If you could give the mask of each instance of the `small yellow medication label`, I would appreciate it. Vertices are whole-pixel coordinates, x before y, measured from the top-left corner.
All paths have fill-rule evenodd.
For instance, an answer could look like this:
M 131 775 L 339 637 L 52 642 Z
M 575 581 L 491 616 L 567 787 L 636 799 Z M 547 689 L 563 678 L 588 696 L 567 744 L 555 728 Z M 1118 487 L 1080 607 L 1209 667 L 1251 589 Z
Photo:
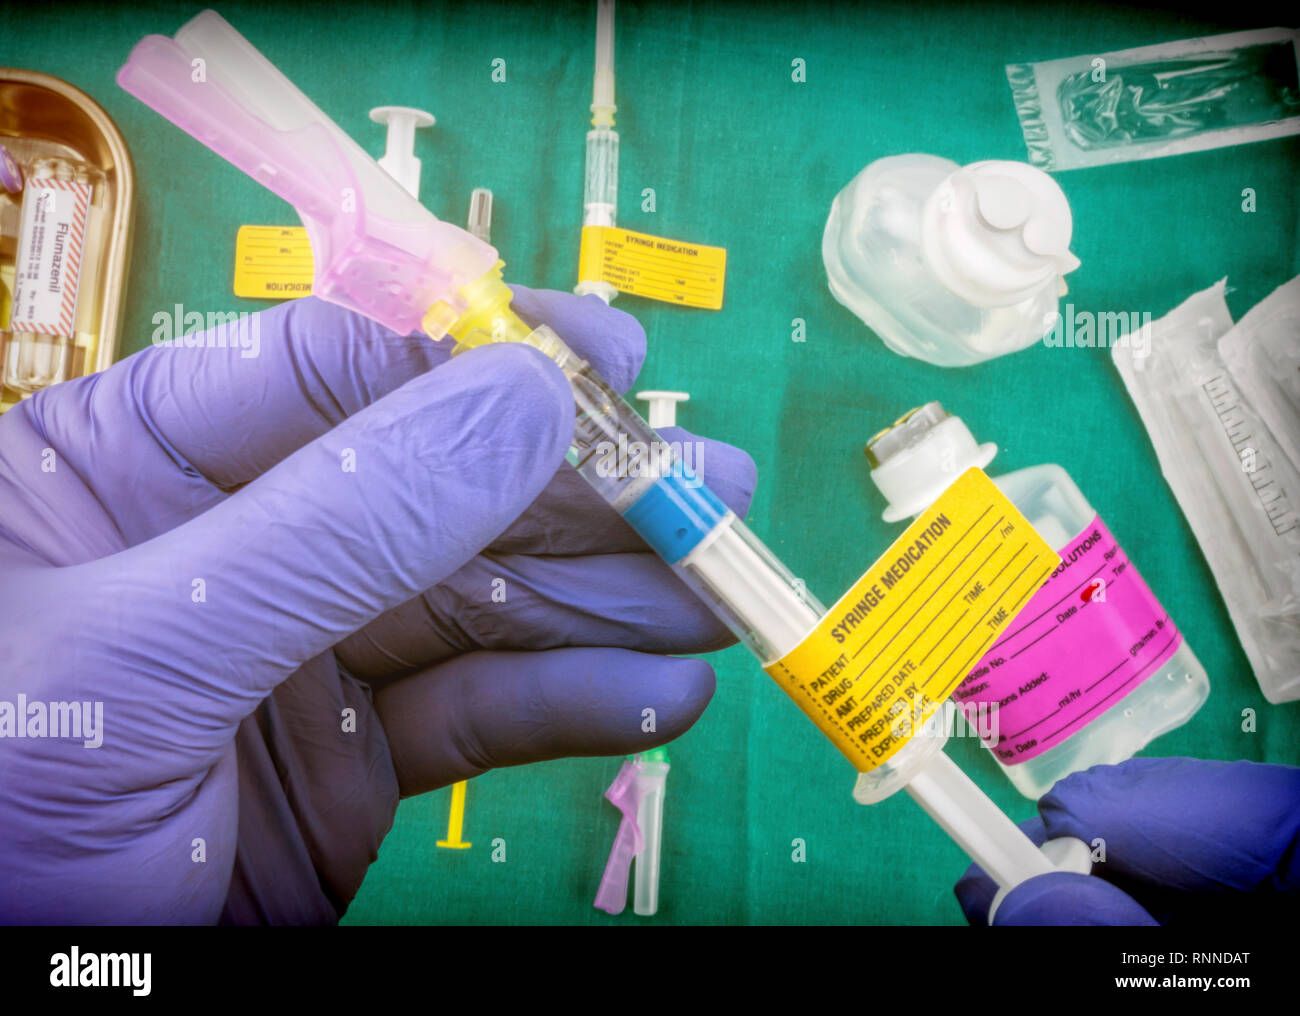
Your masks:
M 680 305 L 716 310 L 721 308 L 725 281 L 726 249 L 693 244 L 608 226 L 585 226 L 582 231 L 579 278 L 585 281 L 604 281 L 623 293 Z
M 252 225 L 242 225 L 237 234 L 233 288 L 235 296 L 259 299 L 290 299 L 311 294 L 315 263 L 305 228 Z
M 814 630 L 789 654 L 765 668 L 859 771 L 870 771 L 888 760 L 956 689 L 964 677 L 1061 562 L 1057 554 L 980 469 L 965 471 L 946 491 L 833 606 Z

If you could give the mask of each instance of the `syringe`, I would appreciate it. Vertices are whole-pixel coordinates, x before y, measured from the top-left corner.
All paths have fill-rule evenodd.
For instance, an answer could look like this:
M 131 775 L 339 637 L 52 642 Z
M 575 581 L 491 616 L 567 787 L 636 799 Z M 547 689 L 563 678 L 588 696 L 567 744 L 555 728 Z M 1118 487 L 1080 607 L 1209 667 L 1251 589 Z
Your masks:
M 692 472 L 644 420 L 547 326 L 529 327 L 510 310 L 510 296 L 498 267 L 461 291 L 458 300 L 471 307 L 446 330 L 457 341 L 456 354 L 492 342 L 513 341 L 533 345 L 555 361 L 571 384 L 577 409 L 575 435 L 567 460 L 728 627 L 765 667 L 793 650 L 824 616 L 825 609 L 772 553 Z M 874 803 L 904 788 L 1004 890 L 1058 867 L 942 752 L 945 739 L 934 732 L 943 723 L 941 710 L 909 743 L 871 773 L 860 776 L 854 797 L 861 803 Z M 611 468 L 609 450 L 637 444 L 653 451 L 650 468 L 633 470 Z M 1070 870 L 1087 870 L 1078 849 L 1069 852 Z
M 614 128 L 614 114 L 617 108 L 614 102 L 614 0 L 597 0 L 597 23 L 591 128 L 586 137 L 583 226 L 612 226 L 616 225 L 617 205 L 619 137 Z M 617 290 L 604 280 L 583 278 L 573 290 L 579 294 L 596 293 L 608 304 L 617 296 Z
M 596 372 L 545 325 L 533 328 L 514 314 L 495 249 L 466 231 L 433 217 L 218 14 L 207 10 L 182 27 L 174 39 L 151 35 L 139 43 L 117 77 L 121 85 L 296 207 L 312 240 L 316 294 L 368 316 L 402 335 L 419 326 L 435 340 L 451 334 L 459 352 L 492 342 L 526 342 L 556 362 L 572 386 L 577 412 L 569 462 L 765 665 L 784 658 L 815 628 L 825 609 Z M 869 804 L 904 788 L 1004 890 L 1058 867 L 941 751 L 944 739 L 929 734 L 933 722 L 860 779 L 854 797 Z M 655 468 L 613 469 L 608 452 L 621 444 L 654 450 Z M 1069 870 L 1086 870 L 1087 848 L 1071 839 L 1079 863 Z M 192 76 L 196 59 L 207 67 L 202 82 Z

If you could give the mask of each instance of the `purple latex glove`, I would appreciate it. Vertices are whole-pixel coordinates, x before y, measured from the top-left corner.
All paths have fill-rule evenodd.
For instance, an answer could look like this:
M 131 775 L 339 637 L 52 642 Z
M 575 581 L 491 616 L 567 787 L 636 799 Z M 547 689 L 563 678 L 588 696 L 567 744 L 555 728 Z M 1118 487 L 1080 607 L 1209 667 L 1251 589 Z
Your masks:
M 1181 758 L 1136 758 L 1114 766 L 1097 766 L 1063 779 L 1039 801 L 1040 817 L 1020 825 L 1035 842 L 1070 835 L 1090 844 L 1099 837 L 1105 842 L 1105 861 L 1094 864 L 1092 877 L 1060 872 L 1033 878 L 1008 893 L 994 914 L 995 925 L 1197 925 L 1243 926 L 1293 912 L 1300 885 L 1300 769 L 1241 761 L 1232 763 Z M 996 887 L 982 870 L 973 864 L 954 890 L 970 923 L 984 925 Z
M 98 748 L 70 739 L 0 737 L 0 923 L 334 922 L 348 905 L 392 820 L 398 799 L 502 766 L 570 755 L 630 754 L 671 740 L 695 722 L 713 692 L 713 672 L 705 662 L 652 654 L 709 652 L 732 637 L 562 460 L 574 427 L 571 392 L 557 367 L 527 346 L 487 347 L 450 361 L 450 344 L 400 336 L 329 304 L 306 298 L 257 314 L 259 356 L 238 348 L 149 348 L 101 374 L 44 390 L 0 418 L 0 733 L 6 704 L 62 702 L 103 704 Z M 517 290 L 521 316 L 550 323 L 619 390 L 632 383 L 644 355 L 644 333 L 634 319 L 592 297 Z M 738 514 L 746 511 L 755 476 L 749 456 L 725 445 L 703 441 L 703 477 Z M 657 710 L 657 733 L 641 732 L 643 708 Z

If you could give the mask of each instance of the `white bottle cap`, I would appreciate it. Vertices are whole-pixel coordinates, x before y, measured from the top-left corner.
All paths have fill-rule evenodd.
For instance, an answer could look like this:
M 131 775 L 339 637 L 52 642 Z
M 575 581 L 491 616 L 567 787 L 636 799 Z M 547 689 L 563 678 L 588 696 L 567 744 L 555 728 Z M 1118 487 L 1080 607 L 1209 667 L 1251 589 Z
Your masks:
M 416 128 L 429 127 L 435 125 L 435 117 L 431 114 L 415 108 L 395 106 L 374 107 L 369 114 L 373 122 L 387 125 L 385 155 L 378 160 L 378 164 L 399 182 L 410 195 L 419 201 L 421 162 L 414 154 L 414 137 Z
M 647 402 L 649 406 L 648 424 L 654 429 L 676 425 L 676 403 L 690 400 L 686 392 L 649 390 L 637 393 L 637 398 Z
M 1072 235 L 1072 217 L 1066 197 L 1054 179 L 1036 167 L 1014 161 L 993 160 L 974 163 L 952 173 L 928 198 L 922 214 L 922 245 L 929 266 L 947 288 L 962 299 L 979 308 L 1011 306 L 1031 296 L 1047 282 L 1073 271 L 1081 262 L 1068 250 Z
M 922 513 L 953 482 L 970 467 L 985 468 L 996 454 L 997 446 L 992 443 L 978 444 L 962 420 L 946 412 L 939 402 L 930 402 L 912 411 L 867 442 L 866 453 L 872 467 L 871 479 L 890 503 L 881 517 L 888 522 L 895 522 Z

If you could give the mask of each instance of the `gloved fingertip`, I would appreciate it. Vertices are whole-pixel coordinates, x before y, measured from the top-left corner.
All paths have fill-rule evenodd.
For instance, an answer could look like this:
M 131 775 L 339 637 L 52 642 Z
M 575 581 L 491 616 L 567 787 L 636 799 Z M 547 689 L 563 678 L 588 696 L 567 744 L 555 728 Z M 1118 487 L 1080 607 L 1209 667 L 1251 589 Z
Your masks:
M 677 657 L 623 650 L 590 649 L 585 659 L 608 675 L 625 674 L 622 680 L 605 679 L 601 702 L 592 704 L 592 712 L 586 721 L 570 731 L 571 740 L 567 754 L 607 755 L 632 753 L 651 749 L 681 736 L 700 718 L 716 690 L 716 678 L 712 666 L 701 658 Z M 587 725 L 597 712 L 603 719 L 595 726 Z M 580 690 L 577 686 L 570 686 L 568 693 L 571 697 Z M 561 697 L 558 684 L 555 689 L 557 700 Z
M 746 450 L 724 444 L 725 451 L 724 455 L 725 469 L 714 471 L 718 481 L 706 476 L 706 483 L 741 520 L 746 517 L 756 489 L 757 481 L 757 465 Z
M 670 669 L 663 674 L 665 680 L 660 692 L 661 709 L 666 716 L 661 744 L 679 736 L 691 727 L 700 717 L 716 691 L 716 677 L 713 667 L 703 659 L 691 657 L 665 657 L 672 662 Z
M 565 648 L 532 653 L 482 651 L 466 654 L 436 668 L 439 678 L 426 701 L 416 683 L 398 681 L 385 692 L 393 724 L 417 724 L 427 740 L 441 723 L 455 729 L 443 737 L 474 761 L 477 770 L 569 757 L 605 757 L 649 750 L 682 735 L 699 718 L 714 693 L 715 679 L 712 667 L 704 660 L 604 648 Z
M 1032 878 L 1011 890 L 1001 902 L 994 915 L 993 926 L 1157 926 L 1158 922 L 1131 897 L 1113 885 L 1099 878 L 1071 872 L 1053 872 Z
M 752 457 L 741 448 L 708 438 L 702 438 L 680 427 L 662 427 L 658 432 L 660 437 L 671 444 L 678 445 L 683 462 L 740 518 L 744 518 L 750 506 L 757 485 L 757 467 Z
M 536 290 L 511 285 L 514 296 L 512 307 L 521 318 L 531 325 L 547 324 L 580 356 L 590 361 L 608 384 L 617 392 L 626 392 L 640 372 L 646 353 L 646 334 L 639 321 L 630 314 L 608 305 L 595 294 L 582 295 L 550 290 Z

